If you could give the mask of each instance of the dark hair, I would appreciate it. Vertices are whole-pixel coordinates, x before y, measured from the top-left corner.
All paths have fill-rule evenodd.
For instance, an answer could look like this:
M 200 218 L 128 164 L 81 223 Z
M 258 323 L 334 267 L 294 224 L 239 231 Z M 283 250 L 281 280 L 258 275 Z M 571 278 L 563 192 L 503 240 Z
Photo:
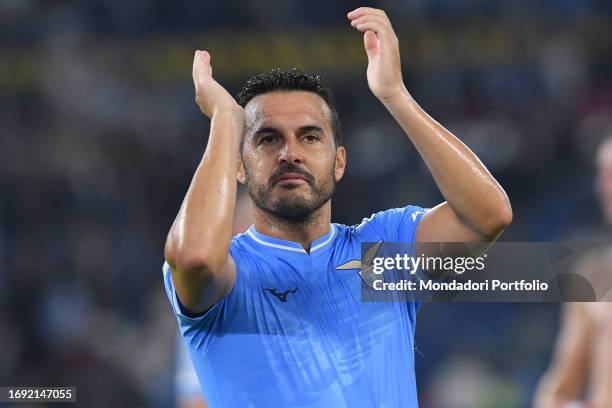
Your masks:
M 333 102 L 331 92 L 324 84 L 320 76 L 312 74 L 304 73 L 296 68 L 286 69 L 275 68 L 269 72 L 257 74 L 252 77 L 246 82 L 238 93 L 237 98 L 237 103 L 243 107 L 256 96 L 270 92 L 283 90 L 290 91 L 306 91 L 314 93 L 321 97 L 325 101 L 329 108 L 331 113 L 331 126 L 336 147 L 341 145 L 341 129 L 338 115 Z

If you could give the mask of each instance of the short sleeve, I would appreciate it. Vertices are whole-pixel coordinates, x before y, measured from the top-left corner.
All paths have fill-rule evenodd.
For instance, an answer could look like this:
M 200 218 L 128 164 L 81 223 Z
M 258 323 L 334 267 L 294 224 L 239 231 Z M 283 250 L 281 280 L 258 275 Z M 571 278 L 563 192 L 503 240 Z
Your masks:
M 375 214 L 370 218 L 369 223 L 373 225 L 377 235 L 383 242 L 401 244 L 394 249 L 388 248 L 393 256 L 398 251 L 403 251 L 409 248 L 410 255 L 414 257 L 416 250 L 415 246 L 416 234 L 416 229 L 422 218 L 429 209 L 424 208 L 417 206 L 408 206 L 401 208 L 396 208 L 380 212 Z M 422 300 L 411 298 L 408 302 L 406 311 L 415 314 L 421 308 Z M 394 279 L 396 280 L 401 279 L 396 275 Z
M 414 243 L 416 230 L 418 224 L 423 216 L 429 210 L 416 206 L 407 206 L 402 208 L 396 208 L 380 212 L 373 215 L 370 220 L 374 225 L 381 239 L 385 242 L 391 242 Z
M 211 319 L 215 315 L 218 313 L 219 306 L 224 303 L 225 297 L 219 301 L 203 314 L 192 316 L 185 313 L 184 308 L 181 304 L 173 284 L 170 265 L 165 261 L 162 268 L 165 290 L 171 305 L 174 313 L 181 324 L 184 323 L 189 326 L 193 326 Z
M 249 290 L 248 280 L 250 275 L 248 267 L 240 253 L 234 246 L 230 244 L 230 253 L 236 266 L 236 278 L 233 286 L 229 293 L 217 302 L 203 314 L 193 316 L 185 312 L 184 308 L 181 304 L 173 284 L 171 273 L 171 267 L 166 261 L 162 267 L 165 290 L 174 313 L 178 320 L 179 330 L 183 336 L 187 345 L 195 350 L 206 351 L 212 338 L 217 333 L 221 331 L 235 313 L 239 298 L 243 298 Z

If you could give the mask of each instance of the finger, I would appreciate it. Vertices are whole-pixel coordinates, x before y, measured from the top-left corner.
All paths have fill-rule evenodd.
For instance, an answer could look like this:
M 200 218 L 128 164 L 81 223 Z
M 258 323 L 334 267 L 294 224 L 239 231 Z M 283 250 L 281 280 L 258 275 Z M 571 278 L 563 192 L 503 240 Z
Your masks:
M 382 17 L 370 15 L 365 15 L 361 17 L 351 21 L 351 26 L 356 28 L 358 25 L 368 21 L 373 21 L 380 25 L 381 26 L 386 26 L 390 27 L 390 23 L 388 26 L 387 23 Z
M 207 51 L 203 50 L 197 50 L 194 59 L 194 74 L 196 69 L 200 72 L 212 76 L 211 55 Z
M 374 20 L 379 22 L 382 26 L 386 27 L 390 34 L 388 38 L 392 38 L 397 39 L 391 23 L 385 12 L 382 10 L 374 9 L 366 7 L 363 7 L 356 10 L 354 15 L 350 13 L 351 24 L 354 28 L 361 23 L 368 20 Z M 364 14 L 359 12 L 363 10 L 367 10 Z M 378 33 L 380 30 L 374 30 Z M 365 30 L 358 30 L 363 32 Z
M 386 13 L 382 10 L 369 7 L 360 7 L 352 11 L 347 14 L 347 17 L 352 20 L 353 19 L 358 18 L 366 14 L 369 14 L 381 16 L 386 16 Z
M 209 64 L 211 60 L 211 57 L 210 53 L 205 50 L 200 50 L 196 51 L 197 54 L 203 61 L 204 62 Z
M 378 52 L 378 40 L 375 33 L 369 30 L 364 33 L 364 46 L 368 59 L 370 60 L 375 57 Z
M 211 76 L 212 76 L 211 56 L 207 51 L 203 50 L 199 52 L 200 58 L 201 63 L 205 73 Z
M 394 33 L 389 24 L 387 24 L 384 20 L 380 19 L 376 19 L 371 17 L 364 17 L 362 18 L 351 22 L 351 25 L 359 31 L 364 32 L 370 30 L 375 32 L 378 38 L 385 42 L 393 43 L 397 43 L 397 38 Z

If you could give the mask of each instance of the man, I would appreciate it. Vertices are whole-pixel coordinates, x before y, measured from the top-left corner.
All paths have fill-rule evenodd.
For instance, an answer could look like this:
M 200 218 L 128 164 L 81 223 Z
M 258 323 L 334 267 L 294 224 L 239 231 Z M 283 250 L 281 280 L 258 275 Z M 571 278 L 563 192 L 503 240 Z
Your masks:
M 562 325 L 551 366 L 540 382 L 536 395 L 535 407 L 540 408 L 568 408 L 572 407 L 605 408 L 612 407 L 612 302 L 612 294 L 609 290 L 612 276 L 612 248 L 609 247 L 595 250 L 584 257 L 576 266 L 576 273 L 585 277 L 588 281 L 596 283 L 595 290 L 598 303 L 568 303 L 563 306 Z M 605 220 L 608 224 L 612 224 L 612 136 L 602 143 L 597 156 L 597 189 Z M 587 387 L 586 400 L 585 404 L 578 402 L 582 397 Z
M 370 89 L 401 126 L 430 169 L 446 201 L 427 212 L 415 205 L 377 213 L 354 228 L 331 223 L 331 198 L 335 184 L 342 178 L 347 161 L 345 148 L 340 145 L 340 126 L 329 92 L 316 76 L 278 70 L 251 78 L 239 94 L 238 103 L 213 79 L 209 53 L 196 51 L 193 70 L 197 104 L 212 123 L 208 145 L 165 244 L 164 282 L 210 407 L 285 406 L 316 407 L 414 407 L 418 405 L 414 370 L 413 339 L 418 302 L 361 302 L 359 271 L 333 268 L 361 257 L 361 242 L 492 242 L 511 221 L 512 211 L 506 194 L 475 155 L 461 142 L 431 118 L 413 100 L 402 82 L 398 41 L 384 11 L 362 7 L 347 14 L 353 28 L 364 33 L 364 45 L 368 59 L 367 78 Z M 239 182 L 246 183 L 253 205 L 255 224 L 244 234 L 231 238 L 231 221 L 236 193 L 236 173 Z

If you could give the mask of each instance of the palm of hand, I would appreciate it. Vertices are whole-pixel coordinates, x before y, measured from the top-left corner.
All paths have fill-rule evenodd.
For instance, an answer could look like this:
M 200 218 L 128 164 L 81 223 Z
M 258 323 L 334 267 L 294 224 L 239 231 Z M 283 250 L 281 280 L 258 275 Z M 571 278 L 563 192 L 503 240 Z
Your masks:
M 401 67 L 398 49 L 393 49 L 394 44 L 386 44 L 379 40 L 373 31 L 367 31 L 364 35 L 364 44 L 368 58 L 367 77 L 368 84 L 371 90 L 379 99 L 384 100 L 392 96 L 399 89 L 402 82 Z

